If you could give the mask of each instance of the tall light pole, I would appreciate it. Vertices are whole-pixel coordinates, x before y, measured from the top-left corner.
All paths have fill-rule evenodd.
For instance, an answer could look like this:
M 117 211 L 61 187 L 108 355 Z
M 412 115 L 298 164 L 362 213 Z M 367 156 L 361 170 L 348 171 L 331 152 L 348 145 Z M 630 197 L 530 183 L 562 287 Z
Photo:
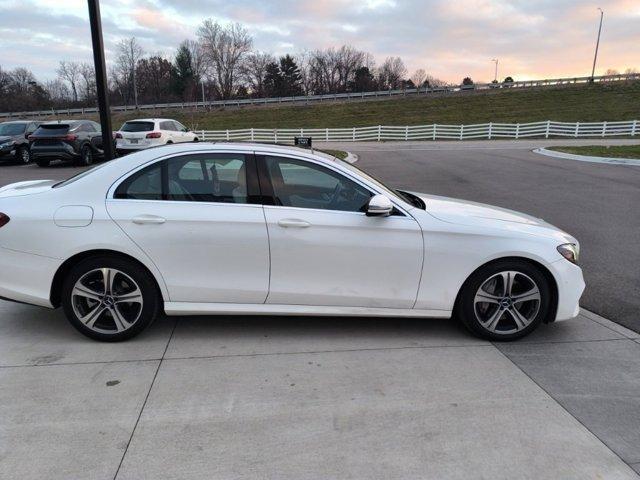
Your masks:
M 596 64 L 599 46 L 601 32 L 604 12 L 603 11 L 599 6 L 598 9 L 600 12 L 600 16 L 598 33 L 596 45 L 595 50 L 593 65 L 592 69 L 591 80 L 593 83 L 594 77 Z
M 494 81 L 495 82 L 497 83 L 498 64 L 499 59 L 492 59 L 492 63 L 493 61 L 495 64 Z
M 92 41 L 93 52 L 95 71 L 97 97 L 98 103 L 102 137 L 102 146 L 105 160 L 110 160 L 114 158 L 114 154 L 112 133 L 107 81 L 100 11 L 99 4 L 99 0 L 88 0 L 88 4 Z

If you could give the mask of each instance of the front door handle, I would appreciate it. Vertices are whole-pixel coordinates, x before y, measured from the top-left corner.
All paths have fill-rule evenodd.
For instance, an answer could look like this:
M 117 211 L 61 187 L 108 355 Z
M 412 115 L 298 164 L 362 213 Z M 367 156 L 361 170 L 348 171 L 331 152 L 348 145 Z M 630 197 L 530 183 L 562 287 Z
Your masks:
M 163 224 L 167 221 L 165 218 L 153 215 L 141 215 L 133 218 L 132 221 L 135 224 L 141 225 L 146 224 Z
M 311 226 L 312 225 L 308 222 L 303 220 L 297 219 L 283 219 L 278 221 L 278 225 L 285 228 L 307 228 Z

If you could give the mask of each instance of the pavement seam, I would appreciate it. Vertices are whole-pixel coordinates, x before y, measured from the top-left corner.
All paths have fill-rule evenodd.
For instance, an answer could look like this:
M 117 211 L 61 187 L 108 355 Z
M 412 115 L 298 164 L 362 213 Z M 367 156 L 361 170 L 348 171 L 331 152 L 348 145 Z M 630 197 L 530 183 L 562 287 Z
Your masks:
M 629 339 L 636 339 L 640 338 L 634 331 L 620 324 L 607 319 L 596 313 L 581 307 L 581 314 L 586 318 L 608 329 Z M 620 331 L 613 328 L 608 323 L 613 323 L 619 327 Z M 627 331 L 631 332 L 631 334 L 626 334 Z
M 132 440 L 148 400 L 163 361 L 177 326 L 177 319 L 175 319 L 174 324 L 167 342 L 162 356 L 159 362 L 153 377 L 148 391 L 146 395 L 128 441 L 114 476 L 112 480 L 116 480 L 117 477 L 122 466 Z
M 633 464 L 627 462 L 603 440 L 596 435 L 587 425 L 574 415 L 563 405 L 545 388 L 535 380 L 513 360 L 503 352 L 493 343 L 494 348 L 527 377 L 532 382 L 538 386 L 549 398 L 587 430 L 595 438 L 619 459 L 623 463 L 629 467 L 633 473 L 640 477 L 635 471 L 632 466 Z
M 68 362 L 54 363 L 45 363 L 27 364 L 5 365 L 0 365 L 0 369 L 18 368 L 41 367 L 66 366 L 81 365 L 95 365 L 106 364 L 129 363 L 151 362 L 155 362 L 161 360 L 161 358 L 148 358 L 146 359 L 115 360 L 101 361 Z

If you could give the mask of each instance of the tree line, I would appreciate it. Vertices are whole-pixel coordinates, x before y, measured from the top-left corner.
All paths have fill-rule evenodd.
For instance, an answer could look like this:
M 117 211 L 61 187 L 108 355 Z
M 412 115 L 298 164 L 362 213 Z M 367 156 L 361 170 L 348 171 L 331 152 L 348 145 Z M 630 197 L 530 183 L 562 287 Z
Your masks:
M 174 56 L 145 52 L 136 37 L 122 39 L 116 46 L 113 58 L 109 59 L 108 82 L 111 103 L 135 106 L 139 104 L 210 100 L 342 93 L 446 85 L 442 81 L 427 74 L 423 68 L 409 75 L 401 57 L 389 57 L 377 66 L 372 55 L 348 45 L 332 48 L 303 51 L 295 54 L 287 54 L 278 58 L 270 53 L 253 49 L 253 40 L 247 29 L 239 23 L 224 25 L 207 18 L 197 29 L 197 39 L 181 41 Z M 92 63 L 64 60 L 59 62 L 55 78 L 40 82 L 27 68 L 21 67 L 8 71 L 0 68 L 0 111 L 19 111 L 94 106 L 96 102 L 95 75 Z

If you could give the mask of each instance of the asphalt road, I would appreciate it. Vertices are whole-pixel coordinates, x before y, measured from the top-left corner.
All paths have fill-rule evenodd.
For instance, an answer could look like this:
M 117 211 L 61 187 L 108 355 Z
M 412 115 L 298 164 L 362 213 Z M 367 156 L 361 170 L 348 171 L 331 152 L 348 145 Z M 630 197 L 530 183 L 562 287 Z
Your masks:
M 532 153 L 533 148 L 555 144 L 599 144 L 598 140 L 522 141 L 432 142 L 338 143 L 325 144 L 327 148 L 339 148 L 359 154 L 358 166 L 393 186 L 417 191 L 487 203 L 524 212 L 542 218 L 576 236 L 582 244 L 581 260 L 587 285 L 581 304 L 586 308 L 640 333 L 640 184 L 640 167 L 634 166 L 599 164 L 552 158 Z M 0 164 L 0 186 L 19 181 L 42 178 L 65 179 L 83 170 L 66 164 L 54 164 L 46 169 L 31 165 Z M 606 140 L 607 144 L 638 143 L 625 140 Z
M 345 149 L 359 155 L 358 166 L 394 187 L 486 203 L 524 212 L 542 218 L 575 236 L 581 243 L 581 261 L 587 286 L 582 301 L 584 307 L 640 333 L 640 167 L 591 163 L 547 157 L 533 153 L 530 149 L 551 144 L 599 144 L 597 140 L 575 142 L 557 141 L 532 141 L 384 143 L 331 144 L 331 148 Z

